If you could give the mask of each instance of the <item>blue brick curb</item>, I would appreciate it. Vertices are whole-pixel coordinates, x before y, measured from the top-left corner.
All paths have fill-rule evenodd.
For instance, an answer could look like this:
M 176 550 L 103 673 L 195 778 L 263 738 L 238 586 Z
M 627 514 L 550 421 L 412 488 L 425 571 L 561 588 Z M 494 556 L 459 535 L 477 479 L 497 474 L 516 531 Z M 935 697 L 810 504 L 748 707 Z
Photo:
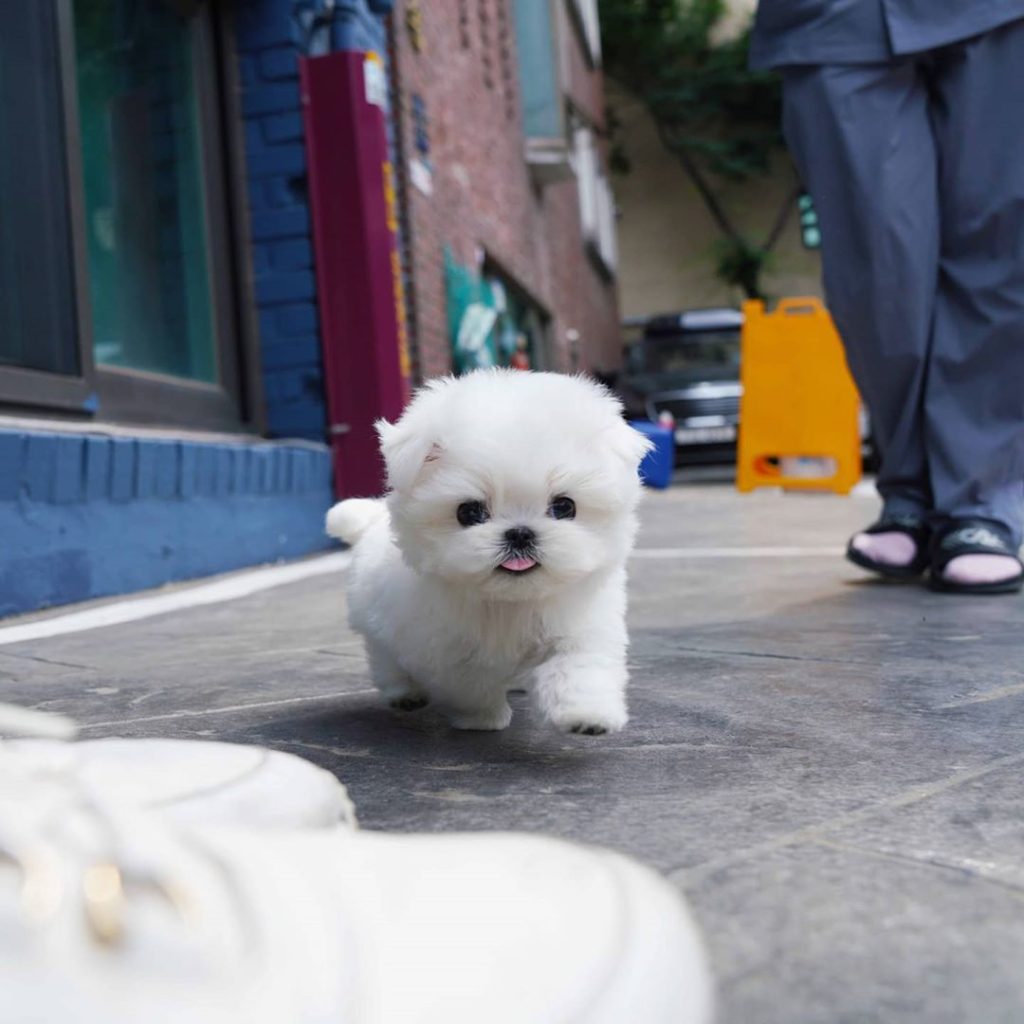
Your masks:
M 328 547 L 323 531 L 323 516 L 332 501 L 330 456 L 326 446 L 310 443 L 216 443 L 144 437 L 52 433 L 0 430 L 0 617 L 91 598 L 129 592 L 170 582 L 308 554 Z

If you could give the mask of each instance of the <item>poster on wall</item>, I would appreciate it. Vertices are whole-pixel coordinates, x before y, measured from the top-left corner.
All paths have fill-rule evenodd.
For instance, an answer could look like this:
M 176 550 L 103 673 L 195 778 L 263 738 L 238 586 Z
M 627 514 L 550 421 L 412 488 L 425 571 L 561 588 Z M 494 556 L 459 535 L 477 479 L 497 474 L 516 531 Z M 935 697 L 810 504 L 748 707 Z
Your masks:
M 543 368 L 544 325 L 542 313 L 496 272 L 479 273 L 456 262 L 450 252 L 445 252 L 445 275 L 449 326 L 454 372 L 460 374 L 476 369 L 498 366 L 527 370 Z

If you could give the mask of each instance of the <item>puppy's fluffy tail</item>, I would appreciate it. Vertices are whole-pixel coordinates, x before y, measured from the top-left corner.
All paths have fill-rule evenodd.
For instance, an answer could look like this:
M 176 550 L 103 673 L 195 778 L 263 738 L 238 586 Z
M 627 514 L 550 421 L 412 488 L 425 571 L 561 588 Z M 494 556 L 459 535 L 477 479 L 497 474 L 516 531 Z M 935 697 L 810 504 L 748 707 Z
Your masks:
M 327 534 L 337 538 L 348 544 L 353 545 L 377 522 L 387 518 L 387 507 L 382 499 L 349 499 L 334 505 L 327 513 L 325 525 Z

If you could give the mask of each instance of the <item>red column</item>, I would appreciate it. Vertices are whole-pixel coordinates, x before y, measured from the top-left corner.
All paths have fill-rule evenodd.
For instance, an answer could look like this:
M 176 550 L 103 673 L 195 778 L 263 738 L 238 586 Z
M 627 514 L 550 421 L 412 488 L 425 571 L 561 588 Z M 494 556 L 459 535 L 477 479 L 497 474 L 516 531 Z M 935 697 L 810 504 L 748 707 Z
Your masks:
M 378 418 L 398 417 L 408 396 L 410 374 L 398 239 L 393 170 L 389 159 L 385 125 L 386 77 L 377 55 L 358 52 L 340 52 L 301 60 L 301 77 L 323 361 L 336 494 L 341 497 L 378 495 L 384 490 L 384 473 L 372 424 Z

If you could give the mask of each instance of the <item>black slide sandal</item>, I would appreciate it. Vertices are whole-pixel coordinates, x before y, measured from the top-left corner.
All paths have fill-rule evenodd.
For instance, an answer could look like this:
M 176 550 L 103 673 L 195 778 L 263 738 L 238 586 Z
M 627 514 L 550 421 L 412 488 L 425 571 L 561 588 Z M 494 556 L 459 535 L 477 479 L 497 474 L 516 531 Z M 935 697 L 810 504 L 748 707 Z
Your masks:
M 1015 593 L 1020 591 L 1024 582 L 1024 566 L 1021 562 L 1018 553 L 1002 529 L 987 520 L 954 520 L 937 531 L 933 536 L 931 546 L 930 587 L 934 590 L 946 593 L 988 595 Z M 970 554 L 1000 555 L 1014 558 L 1022 568 L 1017 575 L 1005 580 L 989 583 L 962 583 L 946 580 L 942 574 L 948 564 L 955 558 Z
M 917 550 L 915 557 L 910 563 L 900 566 L 875 561 L 862 552 L 853 547 L 852 539 L 847 548 L 846 556 L 853 564 L 889 579 L 905 581 L 914 580 L 921 576 L 929 564 L 929 545 L 930 531 L 928 526 L 922 518 L 912 515 L 894 515 L 889 517 L 884 516 L 871 526 L 860 532 L 866 534 L 901 533 L 911 538 L 915 543 Z

